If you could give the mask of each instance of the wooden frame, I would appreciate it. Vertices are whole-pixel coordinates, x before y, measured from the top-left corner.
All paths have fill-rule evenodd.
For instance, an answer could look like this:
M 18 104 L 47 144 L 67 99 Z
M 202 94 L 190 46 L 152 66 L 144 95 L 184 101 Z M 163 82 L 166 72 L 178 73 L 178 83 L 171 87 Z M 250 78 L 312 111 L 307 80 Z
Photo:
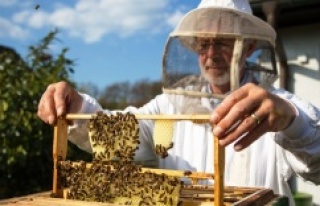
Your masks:
M 186 201 L 186 206 L 212 206 L 212 202 L 201 202 L 201 198 L 206 199 L 213 197 L 214 206 L 244 206 L 251 205 L 255 206 L 266 205 L 272 205 L 278 201 L 280 202 L 279 206 L 289 205 L 287 198 L 276 196 L 271 189 L 247 187 L 242 187 L 224 186 L 225 148 L 219 145 L 219 139 L 214 137 L 214 174 L 194 172 L 188 177 L 196 183 L 199 179 L 214 179 L 215 183 L 214 186 L 202 186 L 193 184 L 194 188 L 184 188 L 180 198 Z M 52 193 L 54 198 L 43 197 L 43 196 L 26 200 L 18 201 L 23 205 L 32 205 L 32 200 L 39 206 L 46 206 L 54 203 L 65 206 L 72 206 L 81 203 L 81 205 L 95 206 L 102 205 L 109 206 L 117 204 L 94 202 L 85 202 L 74 200 L 69 200 L 63 199 L 67 190 L 59 183 L 58 178 L 59 178 L 58 165 L 59 161 L 63 161 L 66 160 L 67 148 L 67 143 L 68 120 L 82 119 L 83 120 L 92 118 L 93 114 L 68 114 L 65 116 L 59 118 L 54 129 L 53 154 L 54 163 L 53 186 Z M 136 119 L 169 120 L 177 121 L 182 120 L 189 120 L 204 123 L 209 122 L 209 115 L 136 115 Z M 165 173 L 174 176 L 186 176 L 185 171 L 179 170 L 151 169 L 149 168 L 143 168 L 141 172 L 153 172 L 159 174 Z M 244 198 L 233 203 L 225 201 L 228 195 L 233 192 L 236 195 L 243 195 Z M 15 205 L 20 206 L 19 204 L 9 204 L 5 206 Z M 191 203 L 190 198 L 193 199 Z M 230 196 L 229 198 L 235 198 Z
M 59 117 L 56 124 L 54 128 L 53 145 L 53 158 L 54 162 L 53 183 L 53 188 L 52 192 L 55 197 L 63 198 L 63 187 L 59 183 L 58 178 L 58 170 L 57 166 L 59 161 L 66 160 L 67 148 L 67 140 L 68 120 L 85 119 L 90 119 L 95 114 L 68 114 L 64 117 Z M 212 178 L 215 180 L 214 193 L 214 203 L 216 206 L 223 205 L 224 183 L 225 152 L 223 147 L 219 145 L 218 138 L 214 137 L 214 149 L 215 153 L 214 162 L 213 161 L 215 172 Z M 189 120 L 194 121 L 209 122 L 209 115 L 135 115 L 137 119 L 161 120 L 172 120 L 176 121 L 181 120 Z M 196 173 L 193 178 L 195 179 L 208 178 L 208 174 L 202 174 Z M 181 170 L 179 174 L 184 174 Z M 161 170 L 162 172 L 166 170 Z

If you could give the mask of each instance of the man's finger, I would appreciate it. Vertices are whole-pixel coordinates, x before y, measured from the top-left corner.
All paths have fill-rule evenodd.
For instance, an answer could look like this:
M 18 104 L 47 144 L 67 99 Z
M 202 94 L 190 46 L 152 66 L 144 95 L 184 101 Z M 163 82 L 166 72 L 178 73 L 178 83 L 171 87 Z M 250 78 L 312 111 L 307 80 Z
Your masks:
M 60 83 L 55 86 L 55 90 L 53 98 L 54 100 L 54 104 L 57 116 L 60 116 L 66 113 L 66 100 L 70 92 L 70 89 L 66 83 Z
M 250 145 L 260 137 L 268 131 L 269 125 L 268 121 L 264 120 L 247 134 L 237 142 L 235 143 L 234 148 L 236 151 L 240 151 L 246 148 Z
M 40 112 L 41 115 L 43 120 L 48 123 L 50 124 L 54 124 L 56 121 L 56 112 L 53 97 L 52 99 L 52 94 L 48 92 L 46 92 L 43 97 L 41 101 Z
M 247 92 L 241 88 L 233 92 L 225 98 L 219 106 L 215 109 L 214 110 L 210 118 L 210 119 L 213 124 L 217 124 L 222 118 L 226 116 L 231 109 L 236 103 L 240 101 L 247 96 Z

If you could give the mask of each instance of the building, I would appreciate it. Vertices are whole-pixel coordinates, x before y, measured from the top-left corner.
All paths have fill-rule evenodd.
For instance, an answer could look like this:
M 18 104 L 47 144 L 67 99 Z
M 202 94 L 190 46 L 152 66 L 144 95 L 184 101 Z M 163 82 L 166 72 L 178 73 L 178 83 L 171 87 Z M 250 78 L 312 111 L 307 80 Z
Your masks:
M 320 0 L 249 0 L 255 15 L 269 22 L 276 30 L 279 38 L 277 40 L 277 49 L 279 68 L 279 73 L 280 77 L 276 85 L 294 93 L 300 97 L 307 100 L 318 107 L 320 107 Z M 305 182 L 298 178 L 293 178 L 292 183 L 292 187 L 295 191 L 308 193 L 312 195 L 314 205 L 320 205 L 320 186 L 316 186 Z

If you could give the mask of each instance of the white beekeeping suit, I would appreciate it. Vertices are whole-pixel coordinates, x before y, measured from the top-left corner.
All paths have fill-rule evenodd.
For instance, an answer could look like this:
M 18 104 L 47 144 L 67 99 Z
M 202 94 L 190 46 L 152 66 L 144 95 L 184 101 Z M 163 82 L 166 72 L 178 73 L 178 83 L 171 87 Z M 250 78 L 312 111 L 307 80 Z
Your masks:
M 202 0 L 198 7 L 186 14 L 175 30 L 171 33 L 166 46 L 164 58 L 164 93 L 155 97 L 141 108 L 129 107 L 122 112 L 131 112 L 137 114 L 157 114 L 208 113 L 221 103 L 221 99 L 210 96 L 211 90 L 207 83 L 201 77 L 194 50 L 194 36 L 201 34 L 216 36 L 220 31 L 237 37 L 254 38 L 260 48 L 272 48 L 275 37 L 275 33 L 271 27 L 257 18 L 252 16 L 250 5 L 245 0 Z M 235 152 L 232 144 L 226 147 L 225 184 L 233 186 L 246 186 L 271 188 L 275 193 L 289 197 L 291 205 L 295 205 L 287 182 L 294 172 L 306 180 L 320 185 L 320 113 L 319 109 L 288 92 L 271 86 L 272 81 L 268 79 L 272 75 L 260 76 L 261 70 L 245 70 L 240 82 L 240 86 L 250 82 L 258 82 L 270 92 L 290 102 L 296 110 L 297 116 L 289 127 L 284 131 L 266 133 L 247 148 L 239 152 Z M 154 122 L 150 120 L 140 120 L 140 145 L 136 155 L 135 160 L 148 164 L 156 163 L 160 168 L 185 170 L 214 173 L 213 162 L 214 154 L 212 126 L 208 124 L 196 124 L 190 121 L 180 121 L 174 124 L 173 139 L 174 147 L 168 151 L 169 155 L 165 160 L 155 155 L 153 134 Z M 90 153 L 91 149 L 85 121 L 75 121 L 74 125 L 70 127 L 69 140 Z M 82 93 L 84 100 L 80 113 L 94 113 L 102 109 L 95 99 Z M 211 24 L 218 16 L 225 16 L 229 21 L 222 19 L 216 24 Z M 232 25 L 236 22 L 246 24 L 240 26 Z M 185 95 L 176 95 L 174 91 L 181 92 Z M 108 114 L 116 111 L 103 110 Z M 195 23 L 184 23 L 189 19 Z M 212 26 L 208 31 L 205 26 Z M 197 97 L 192 96 L 196 91 Z M 197 18 L 202 18 L 199 22 Z

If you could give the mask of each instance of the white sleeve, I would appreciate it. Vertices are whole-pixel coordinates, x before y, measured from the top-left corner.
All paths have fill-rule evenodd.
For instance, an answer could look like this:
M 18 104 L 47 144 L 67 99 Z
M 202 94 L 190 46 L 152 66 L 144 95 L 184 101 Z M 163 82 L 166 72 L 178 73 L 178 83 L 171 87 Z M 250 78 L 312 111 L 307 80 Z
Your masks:
M 297 112 L 297 116 L 293 122 L 285 131 L 279 132 L 276 135 L 276 141 L 279 145 L 285 149 L 284 153 L 288 162 L 294 171 L 306 181 L 312 182 L 316 184 L 320 184 L 320 110 L 314 106 L 307 102 L 300 99 L 296 96 L 290 93 L 283 90 L 278 90 L 277 95 L 291 102 L 291 104 L 295 107 Z
M 69 131 L 68 140 L 76 145 L 81 149 L 87 152 L 92 152 L 92 151 L 88 135 L 87 126 L 87 120 L 75 120 L 73 125 L 69 127 Z M 79 112 L 80 113 L 94 113 L 102 109 L 99 103 L 93 98 L 86 94 L 78 93 L 82 96 L 83 100 L 82 106 Z

